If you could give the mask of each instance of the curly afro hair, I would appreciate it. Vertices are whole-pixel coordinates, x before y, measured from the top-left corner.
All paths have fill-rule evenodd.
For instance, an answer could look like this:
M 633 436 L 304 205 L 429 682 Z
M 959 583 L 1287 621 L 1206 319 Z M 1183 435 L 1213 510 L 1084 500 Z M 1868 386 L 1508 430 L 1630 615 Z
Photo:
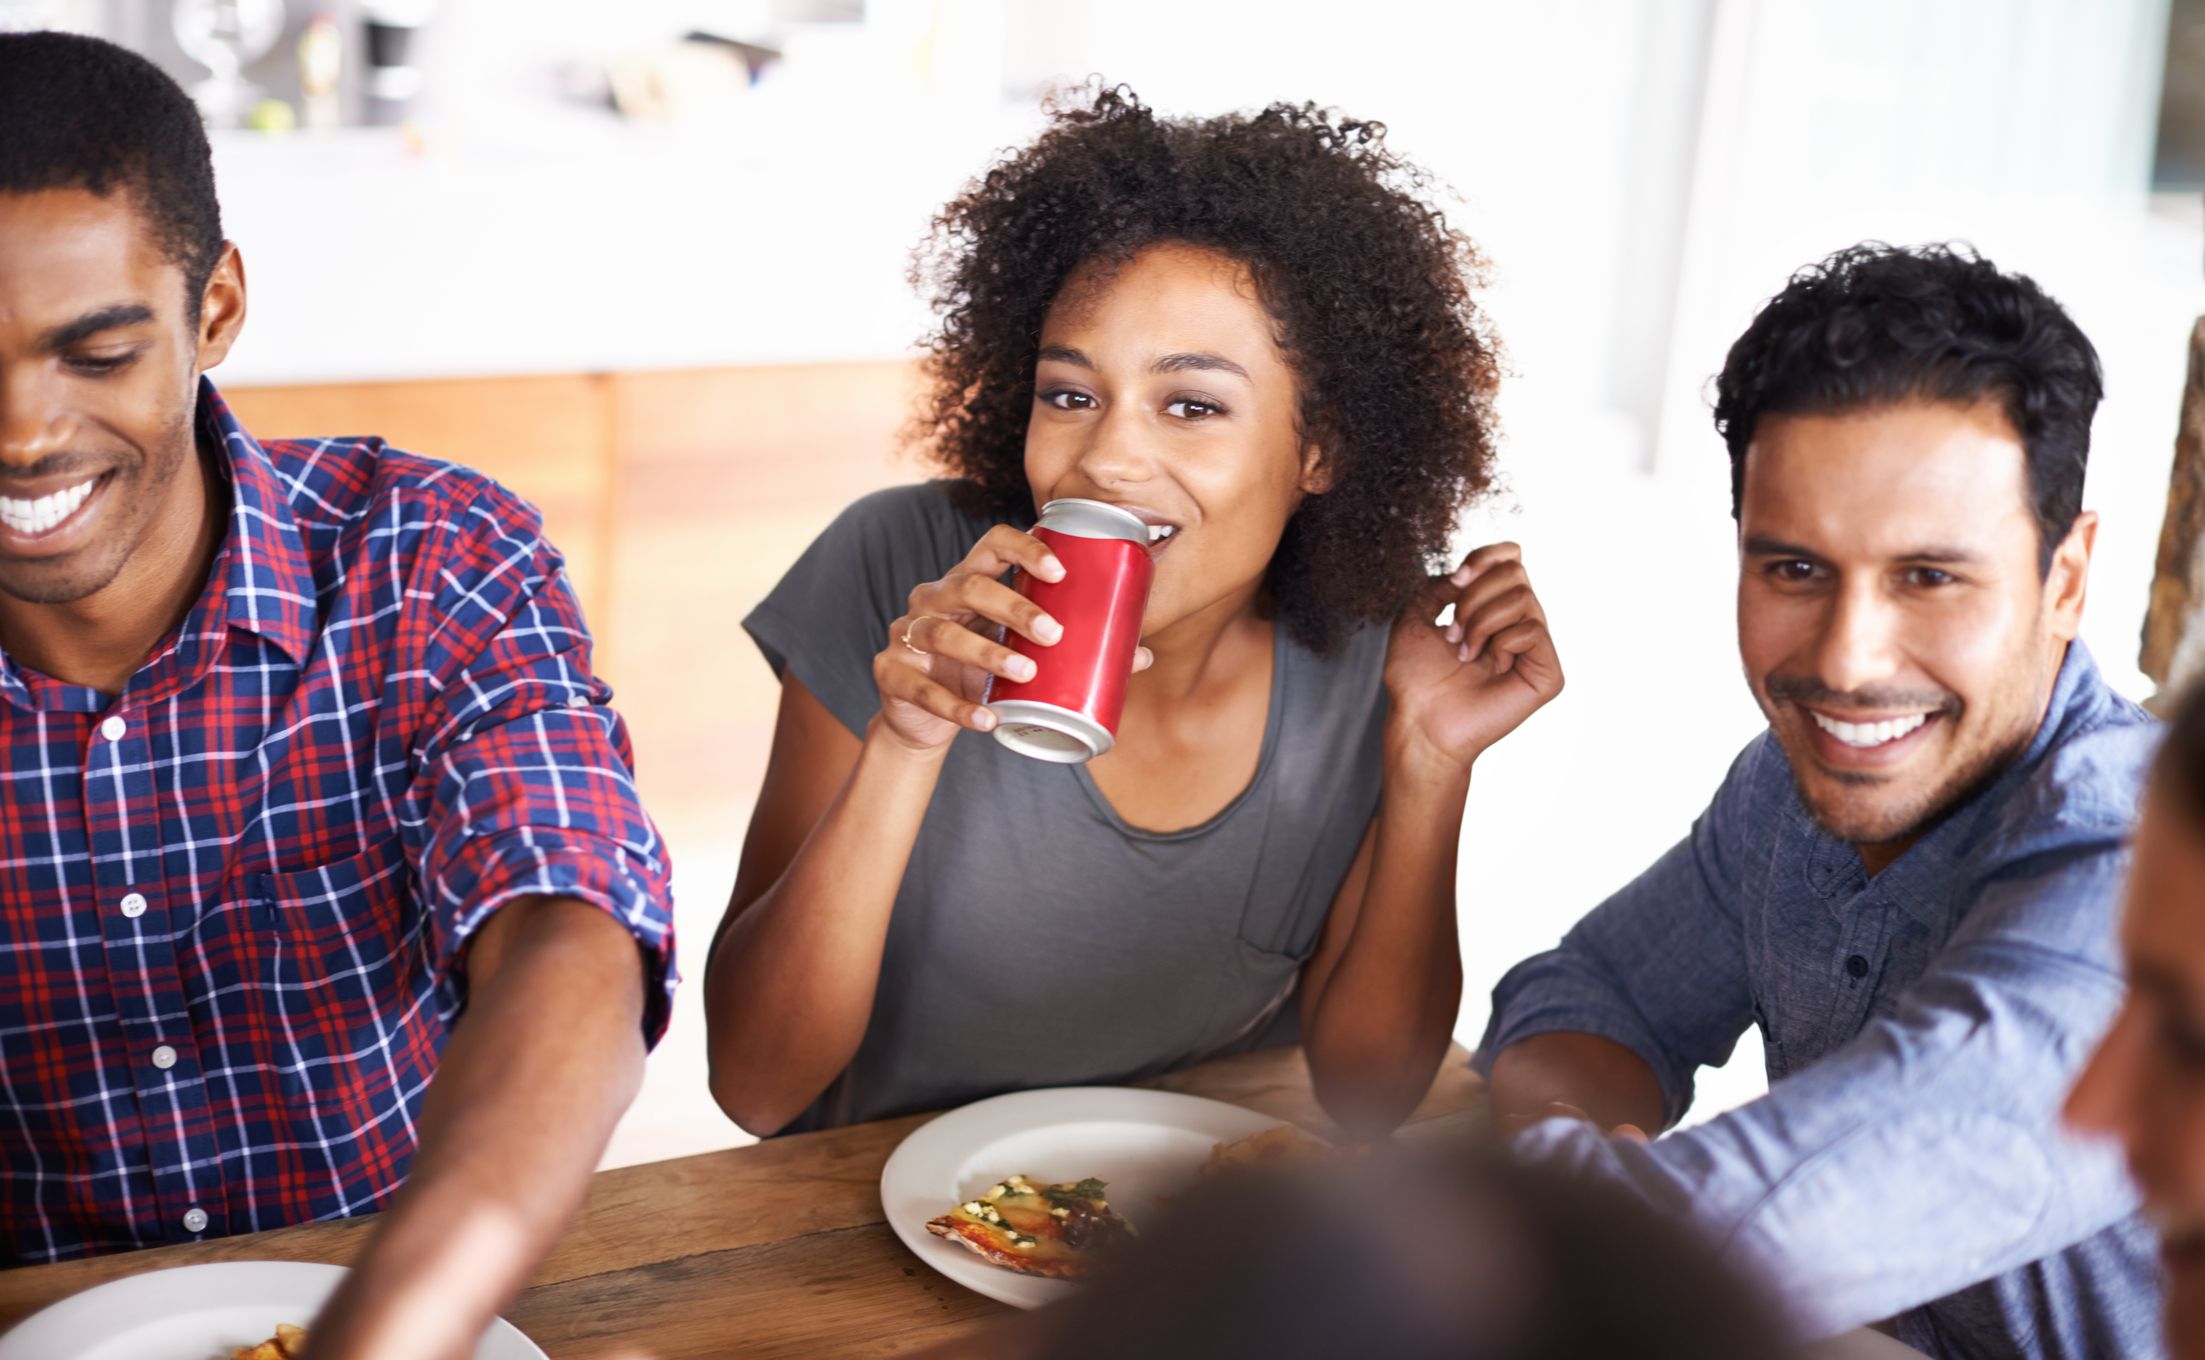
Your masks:
M 1385 127 L 1304 103 L 1209 119 L 1161 119 L 1126 88 L 1091 85 L 1050 107 L 1051 126 L 1032 145 L 1007 157 L 945 207 L 915 258 L 912 282 L 930 295 L 941 322 L 927 343 L 926 388 L 915 433 L 980 508 L 1015 519 L 1032 513 L 1023 455 L 1042 320 L 1070 276 L 1086 263 L 1121 264 L 1152 244 L 1179 243 L 1215 250 L 1248 266 L 1302 390 L 1301 428 L 1325 448 L 1336 473 L 1331 490 L 1306 500 L 1287 527 L 1266 579 L 1267 607 L 1302 644 L 1331 651 L 1356 627 L 1391 618 L 1443 557 L 1459 512 L 1493 480 L 1498 352 L 1469 290 L 1484 276 L 1475 246 L 1425 200 L 1429 177 L 1384 147 Z
M 2089 340 L 2061 307 L 2026 276 L 2003 273 L 1969 248 L 1939 245 L 1902 248 L 1868 241 L 1798 271 L 1735 342 L 1715 383 L 1714 423 L 1729 448 L 1734 518 L 1742 500 L 1745 460 L 1759 421 L 1767 413 L 1835 413 L 1914 400 L 1966 403 L 1995 399 L 2024 443 L 2031 499 L 2040 539 L 2040 570 L 2048 571 L 2054 551 L 2080 514 L 2092 419 L 2104 392 L 2099 358 Z

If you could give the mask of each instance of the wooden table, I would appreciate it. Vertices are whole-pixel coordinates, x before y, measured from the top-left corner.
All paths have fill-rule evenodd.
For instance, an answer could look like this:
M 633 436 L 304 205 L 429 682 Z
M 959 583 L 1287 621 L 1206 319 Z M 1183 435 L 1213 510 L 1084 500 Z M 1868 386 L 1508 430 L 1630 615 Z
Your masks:
M 753 1146 L 599 1173 L 575 1223 L 505 1315 L 556 1360 L 642 1355 L 654 1360 L 716 1360 L 728 1356 L 894 1356 L 937 1344 L 1009 1310 L 940 1277 L 905 1249 L 884 1222 L 878 1185 L 881 1168 L 899 1141 L 932 1116 L 922 1115 L 773 1140 Z M 375 1224 L 367 1217 L 0 1272 L 0 1329 L 67 1295 L 116 1278 L 166 1267 L 231 1260 L 286 1260 L 348 1264 Z M 1146 1085 L 1229 1101 L 1320 1132 L 1327 1130 L 1299 1050 L 1282 1048 L 1189 1068 Z M 1473 1121 L 1482 1117 L 1482 1088 L 1456 1049 L 1411 1123 Z

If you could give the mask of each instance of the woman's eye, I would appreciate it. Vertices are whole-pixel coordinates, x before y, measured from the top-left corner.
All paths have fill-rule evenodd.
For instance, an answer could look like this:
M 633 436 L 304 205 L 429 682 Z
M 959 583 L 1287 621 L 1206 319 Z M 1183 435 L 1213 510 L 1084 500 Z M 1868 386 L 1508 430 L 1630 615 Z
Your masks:
M 1182 419 L 1193 420 L 1202 420 L 1222 413 L 1222 408 L 1199 400 L 1183 398 L 1170 403 L 1165 409 L 1166 413 Z
M 1094 404 L 1093 398 L 1084 393 L 1065 389 L 1042 391 L 1036 395 L 1043 404 L 1059 410 L 1082 410 L 1091 408 Z

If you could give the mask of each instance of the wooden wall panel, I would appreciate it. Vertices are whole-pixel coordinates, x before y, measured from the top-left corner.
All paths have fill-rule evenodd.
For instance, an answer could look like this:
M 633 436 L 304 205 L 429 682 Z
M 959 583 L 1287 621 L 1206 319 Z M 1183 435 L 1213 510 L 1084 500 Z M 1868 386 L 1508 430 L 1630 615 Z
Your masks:
M 249 432 L 260 438 L 379 434 L 398 448 L 480 469 L 532 502 L 543 512 L 549 536 L 567 558 L 570 576 L 599 640 L 601 654 L 609 654 L 613 459 L 612 405 L 609 381 L 601 375 L 567 375 L 226 389 L 224 395 Z
M 675 844 L 732 851 L 763 773 L 779 689 L 739 622 L 837 512 L 866 491 L 924 476 L 927 470 L 897 448 L 913 394 L 913 369 L 902 362 L 613 375 L 611 379 L 619 474 L 612 607 L 622 645 L 616 670 L 607 671 L 631 720 L 644 793 Z
M 245 427 L 260 436 L 379 434 L 402 448 L 479 468 L 537 504 L 563 553 L 598 641 L 597 668 L 612 683 L 637 749 L 639 777 L 648 804 L 676 846 L 732 855 L 764 768 L 779 687 L 738 625 L 835 513 L 867 491 L 928 475 L 898 444 L 915 393 L 913 365 L 891 362 L 638 373 L 586 374 L 225 390 Z

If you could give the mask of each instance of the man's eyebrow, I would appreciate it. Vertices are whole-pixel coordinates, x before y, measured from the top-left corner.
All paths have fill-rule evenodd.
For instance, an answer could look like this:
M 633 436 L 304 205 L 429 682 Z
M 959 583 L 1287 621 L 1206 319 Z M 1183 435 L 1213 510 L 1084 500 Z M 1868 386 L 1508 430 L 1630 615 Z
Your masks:
M 103 331 L 142 324 L 154 320 L 153 310 L 144 304 L 131 303 L 113 305 L 86 314 L 46 332 L 39 340 L 38 349 L 50 353 L 65 350 Z
M 1208 352 L 1178 352 L 1161 356 L 1151 366 L 1153 372 L 1164 373 L 1194 370 L 1218 371 L 1231 373 L 1248 380 L 1249 374 L 1241 365 L 1223 356 Z
M 1073 347 L 1058 345 L 1043 345 L 1036 356 L 1039 361 L 1056 361 L 1092 370 L 1095 366 L 1083 352 Z
M 1955 545 L 1930 545 L 1901 555 L 1901 560 L 1920 563 L 1965 565 L 1978 563 L 1984 560 L 1983 554 Z
M 1767 535 L 1755 534 L 1745 540 L 1742 551 L 1747 556 L 1779 556 L 1819 562 L 1823 560 L 1821 555 L 1807 548 L 1780 540 Z

